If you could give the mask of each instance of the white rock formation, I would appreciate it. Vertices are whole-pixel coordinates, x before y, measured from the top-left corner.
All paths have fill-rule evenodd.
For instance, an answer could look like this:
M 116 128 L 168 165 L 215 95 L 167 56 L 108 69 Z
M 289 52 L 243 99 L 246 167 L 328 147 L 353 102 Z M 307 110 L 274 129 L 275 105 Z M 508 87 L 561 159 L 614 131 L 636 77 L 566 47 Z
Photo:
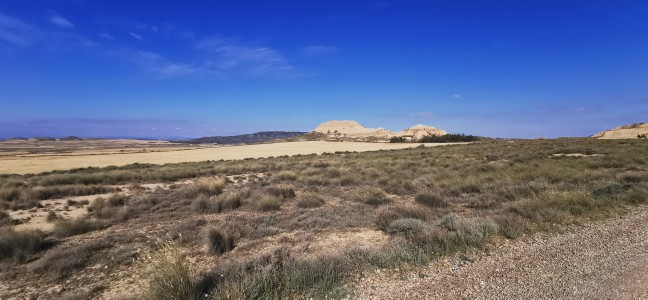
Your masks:
M 312 131 L 325 134 L 331 137 L 362 138 L 370 138 L 388 139 L 395 136 L 406 136 L 411 137 L 414 139 L 419 139 L 424 136 L 429 135 L 445 135 L 447 132 L 435 128 L 423 125 L 418 125 L 411 127 L 399 132 L 392 132 L 383 128 L 366 128 L 357 122 L 349 120 L 323 122 Z
M 424 125 L 419 124 L 404 130 L 395 134 L 397 136 L 410 136 L 414 139 L 417 140 L 425 136 L 431 135 L 435 135 L 439 136 L 448 134 L 443 130 L 432 127 Z

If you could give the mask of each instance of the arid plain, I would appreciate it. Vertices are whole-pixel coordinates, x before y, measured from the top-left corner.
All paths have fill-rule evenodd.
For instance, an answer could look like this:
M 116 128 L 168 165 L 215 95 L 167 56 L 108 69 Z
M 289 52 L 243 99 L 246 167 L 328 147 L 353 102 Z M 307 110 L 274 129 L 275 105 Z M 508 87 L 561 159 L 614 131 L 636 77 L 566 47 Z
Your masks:
M 353 151 L 359 152 L 408 148 L 418 146 L 413 144 L 391 143 L 343 142 L 311 141 L 276 143 L 253 145 L 226 146 L 200 145 L 190 146 L 182 144 L 138 141 L 132 140 L 108 140 L 103 142 L 96 142 L 90 146 L 84 145 L 77 142 L 57 141 L 42 143 L 36 146 L 32 143 L 8 142 L 0 142 L 0 174 L 25 174 L 90 167 L 120 166 L 136 163 L 161 164 L 215 160 L 239 160 L 249 158 L 259 158 L 275 156 L 316 154 Z M 427 144 L 432 147 L 445 144 Z
M 648 146 L 645 139 L 603 140 L 594 138 L 534 140 L 501 140 L 483 139 L 472 142 L 439 144 L 331 141 L 282 142 L 239 146 L 194 145 L 144 141 L 91 141 L 87 143 L 50 141 L 50 147 L 25 146 L 7 149 L 1 159 L 14 165 L 3 164 L 0 191 L 2 208 L 0 294 L 5 299 L 41 298 L 50 299 L 317 299 L 329 298 L 382 299 L 474 298 L 480 299 L 541 298 L 563 295 L 595 297 L 637 298 L 645 297 L 643 240 L 638 222 L 646 213 L 642 206 L 648 199 Z M 509 277 L 521 279 L 513 288 L 500 287 Z M 598 232 L 615 238 L 600 240 L 592 234 Z M 565 286 L 580 285 L 581 290 L 565 291 Z M 540 273 L 544 282 L 538 287 L 534 275 Z M 611 276 L 587 276 L 593 272 L 617 275 Z M 625 231 L 618 226 L 630 226 L 638 230 Z M 588 257 L 607 257 L 591 262 Z

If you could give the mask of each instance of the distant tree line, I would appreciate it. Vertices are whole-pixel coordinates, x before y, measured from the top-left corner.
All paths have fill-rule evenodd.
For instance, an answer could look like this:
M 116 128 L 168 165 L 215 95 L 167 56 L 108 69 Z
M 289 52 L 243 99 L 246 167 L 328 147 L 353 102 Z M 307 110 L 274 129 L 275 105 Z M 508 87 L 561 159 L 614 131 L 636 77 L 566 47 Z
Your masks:
M 427 143 L 441 143 L 464 142 L 470 142 L 477 141 L 481 138 L 476 136 L 463 134 L 446 134 L 444 135 L 429 135 L 425 136 L 420 139 L 416 140 L 412 139 L 408 139 L 404 137 L 393 137 L 390 139 L 390 143 L 406 143 L 410 142 Z

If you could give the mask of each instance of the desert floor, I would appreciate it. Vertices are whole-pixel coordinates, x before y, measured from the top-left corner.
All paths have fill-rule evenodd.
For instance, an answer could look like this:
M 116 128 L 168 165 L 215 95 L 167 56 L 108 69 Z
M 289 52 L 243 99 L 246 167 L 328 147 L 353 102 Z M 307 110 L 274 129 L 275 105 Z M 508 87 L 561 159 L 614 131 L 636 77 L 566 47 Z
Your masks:
M 62 155 L 58 153 L 48 153 L 6 156 L 0 156 L 0 174 L 27 174 L 87 167 L 121 166 L 136 163 L 161 164 L 185 162 L 193 162 L 211 160 L 238 160 L 248 158 L 257 158 L 286 155 L 331 153 L 341 151 L 355 151 L 359 152 L 408 148 L 417 146 L 420 144 L 396 143 L 330 142 L 318 141 L 306 141 L 304 142 L 296 142 L 235 146 L 229 146 L 191 149 L 185 148 L 160 148 L 155 151 L 118 153 L 114 150 L 106 152 L 96 152 L 88 153 L 83 150 L 76 150 Z M 444 144 L 425 144 L 431 146 L 447 145 L 452 143 Z

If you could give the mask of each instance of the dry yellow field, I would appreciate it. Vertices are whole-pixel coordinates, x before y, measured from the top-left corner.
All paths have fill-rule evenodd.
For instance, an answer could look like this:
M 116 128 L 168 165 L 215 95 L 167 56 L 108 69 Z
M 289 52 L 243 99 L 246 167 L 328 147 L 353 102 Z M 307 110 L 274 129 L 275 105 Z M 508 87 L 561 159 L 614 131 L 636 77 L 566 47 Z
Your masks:
M 342 151 L 372 151 L 390 149 L 400 149 L 418 146 L 420 144 L 394 143 L 333 142 L 317 141 L 307 141 L 303 142 L 295 142 L 207 148 L 153 152 L 131 153 L 98 153 L 88 154 L 78 153 L 74 155 L 63 156 L 54 154 L 50 155 L 45 154 L 33 156 L 6 156 L 0 157 L 0 174 L 19 174 L 38 173 L 57 170 L 65 170 L 86 167 L 104 167 L 112 165 L 120 166 L 135 163 L 163 164 L 185 162 L 192 162 L 210 160 L 235 160 L 249 158 L 257 158 L 286 155 L 307 154 Z M 426 144 L 426 146 L 449 145 L 445 144 Z

